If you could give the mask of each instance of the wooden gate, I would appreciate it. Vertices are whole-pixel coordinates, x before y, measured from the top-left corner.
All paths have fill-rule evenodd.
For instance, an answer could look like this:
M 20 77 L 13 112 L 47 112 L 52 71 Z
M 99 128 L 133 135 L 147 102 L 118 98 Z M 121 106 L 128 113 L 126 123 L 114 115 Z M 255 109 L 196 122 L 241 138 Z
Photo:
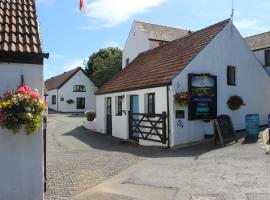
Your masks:
M 165 111 L 161 114 L 155 114 L 139 113 L 135 113 L 129 112 L 129 131 L 131 138 L 134 138 L 134 134 L 137 138 L 137 139 L 141 139 L 150 141 L 159 142 L 163 144 L 166 144 L 168 139 L 167 136 L 166 122 L 167 116 Z

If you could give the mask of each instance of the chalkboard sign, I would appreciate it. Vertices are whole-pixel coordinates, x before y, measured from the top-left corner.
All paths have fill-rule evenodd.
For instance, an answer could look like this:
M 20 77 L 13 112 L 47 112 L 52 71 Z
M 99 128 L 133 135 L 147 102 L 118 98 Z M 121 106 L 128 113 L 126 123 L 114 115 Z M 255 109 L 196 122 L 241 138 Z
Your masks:
M 258 138 L 260 130 L 259 118 L 259 114 L 247 114 L 246 117 L 246 135 L 247 137 Z
M 226 142 L 230 142 L 234 140 L 237 142 L 238 142 L 233 126 L 231 119 L 228 115 L 221 115 L 217 117 L 218 118 L 214 120 L 215 132 L 215 143 L 217 143 L 218 139 L 221 143 L 223 146 Z

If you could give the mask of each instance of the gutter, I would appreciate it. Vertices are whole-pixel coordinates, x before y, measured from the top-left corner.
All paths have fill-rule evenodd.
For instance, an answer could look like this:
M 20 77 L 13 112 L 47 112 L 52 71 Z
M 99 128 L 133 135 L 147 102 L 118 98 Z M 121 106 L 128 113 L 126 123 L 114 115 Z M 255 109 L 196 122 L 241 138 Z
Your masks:
M 167 112 L 168 118 L 167 123 L 168 123 L 167 127 L 168 137 L 168 142 L 167 147 L 169 150 L 170 146 L 170 137 L 171 133 L 170 126 L 170 116 L 169 101 L 169 85 L 166 86 L 167 90 Z

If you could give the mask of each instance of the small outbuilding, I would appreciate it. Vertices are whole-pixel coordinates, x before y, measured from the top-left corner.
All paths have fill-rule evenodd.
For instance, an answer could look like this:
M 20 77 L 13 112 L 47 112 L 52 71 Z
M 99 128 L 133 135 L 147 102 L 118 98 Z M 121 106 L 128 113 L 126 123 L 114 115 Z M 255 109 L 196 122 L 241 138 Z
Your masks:
M 96 100 L 94 95 L 96 88 L 93 82 L 89 78 L 87 74 L 80 66 L 76 68 L 52 78 L 46 80 L 45 84 L 48 94 L 47 99 L 49 108 L 58 112 L 83 112 L 89 110 L 96 111 Z
M 231 117 L 236 130 L 245 129 L 245 115 L 251 113 L 260 113 L 260 125 L 267 124 L 267 116 L 270 111 L 269 103 L 270 93 L 270 81 L 269 77 L 252 52 L 230 19 L 223 21 L 170 42 L 140 54 L 123 70 L 99 89 L 96 96 L 96 109 L 97 113 L 96 126 L 98 132 L 110 134 L 118 138 L 138 140 L 140 144 L 159 144 L 171 146 L 199 141 L 204 139 L 206 135 L 213 134 L 213 121 L 219 114 L 226 114 Z M 239 105 L 232 105 L 230 100 L 235 97 L 243 103 Z

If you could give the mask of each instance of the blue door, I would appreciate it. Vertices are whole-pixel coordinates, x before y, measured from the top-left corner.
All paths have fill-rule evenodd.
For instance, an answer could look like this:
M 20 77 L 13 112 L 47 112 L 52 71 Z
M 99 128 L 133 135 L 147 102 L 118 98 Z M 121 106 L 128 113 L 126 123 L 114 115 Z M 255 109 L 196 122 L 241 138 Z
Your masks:
M 137 123 L 139 122 L 135 120 L 139 120 L 139 115 L 134 115 L 134 113 L 139 113 L 139 97 L 138 95 L 134 95 L 130 97 L 130 108 L 132 120 L 132 123 Z M 135 130 L 135 129 L 134 127 L 130 136 L 133 139 L 138 139 L 139 135 L 139 132 Z

